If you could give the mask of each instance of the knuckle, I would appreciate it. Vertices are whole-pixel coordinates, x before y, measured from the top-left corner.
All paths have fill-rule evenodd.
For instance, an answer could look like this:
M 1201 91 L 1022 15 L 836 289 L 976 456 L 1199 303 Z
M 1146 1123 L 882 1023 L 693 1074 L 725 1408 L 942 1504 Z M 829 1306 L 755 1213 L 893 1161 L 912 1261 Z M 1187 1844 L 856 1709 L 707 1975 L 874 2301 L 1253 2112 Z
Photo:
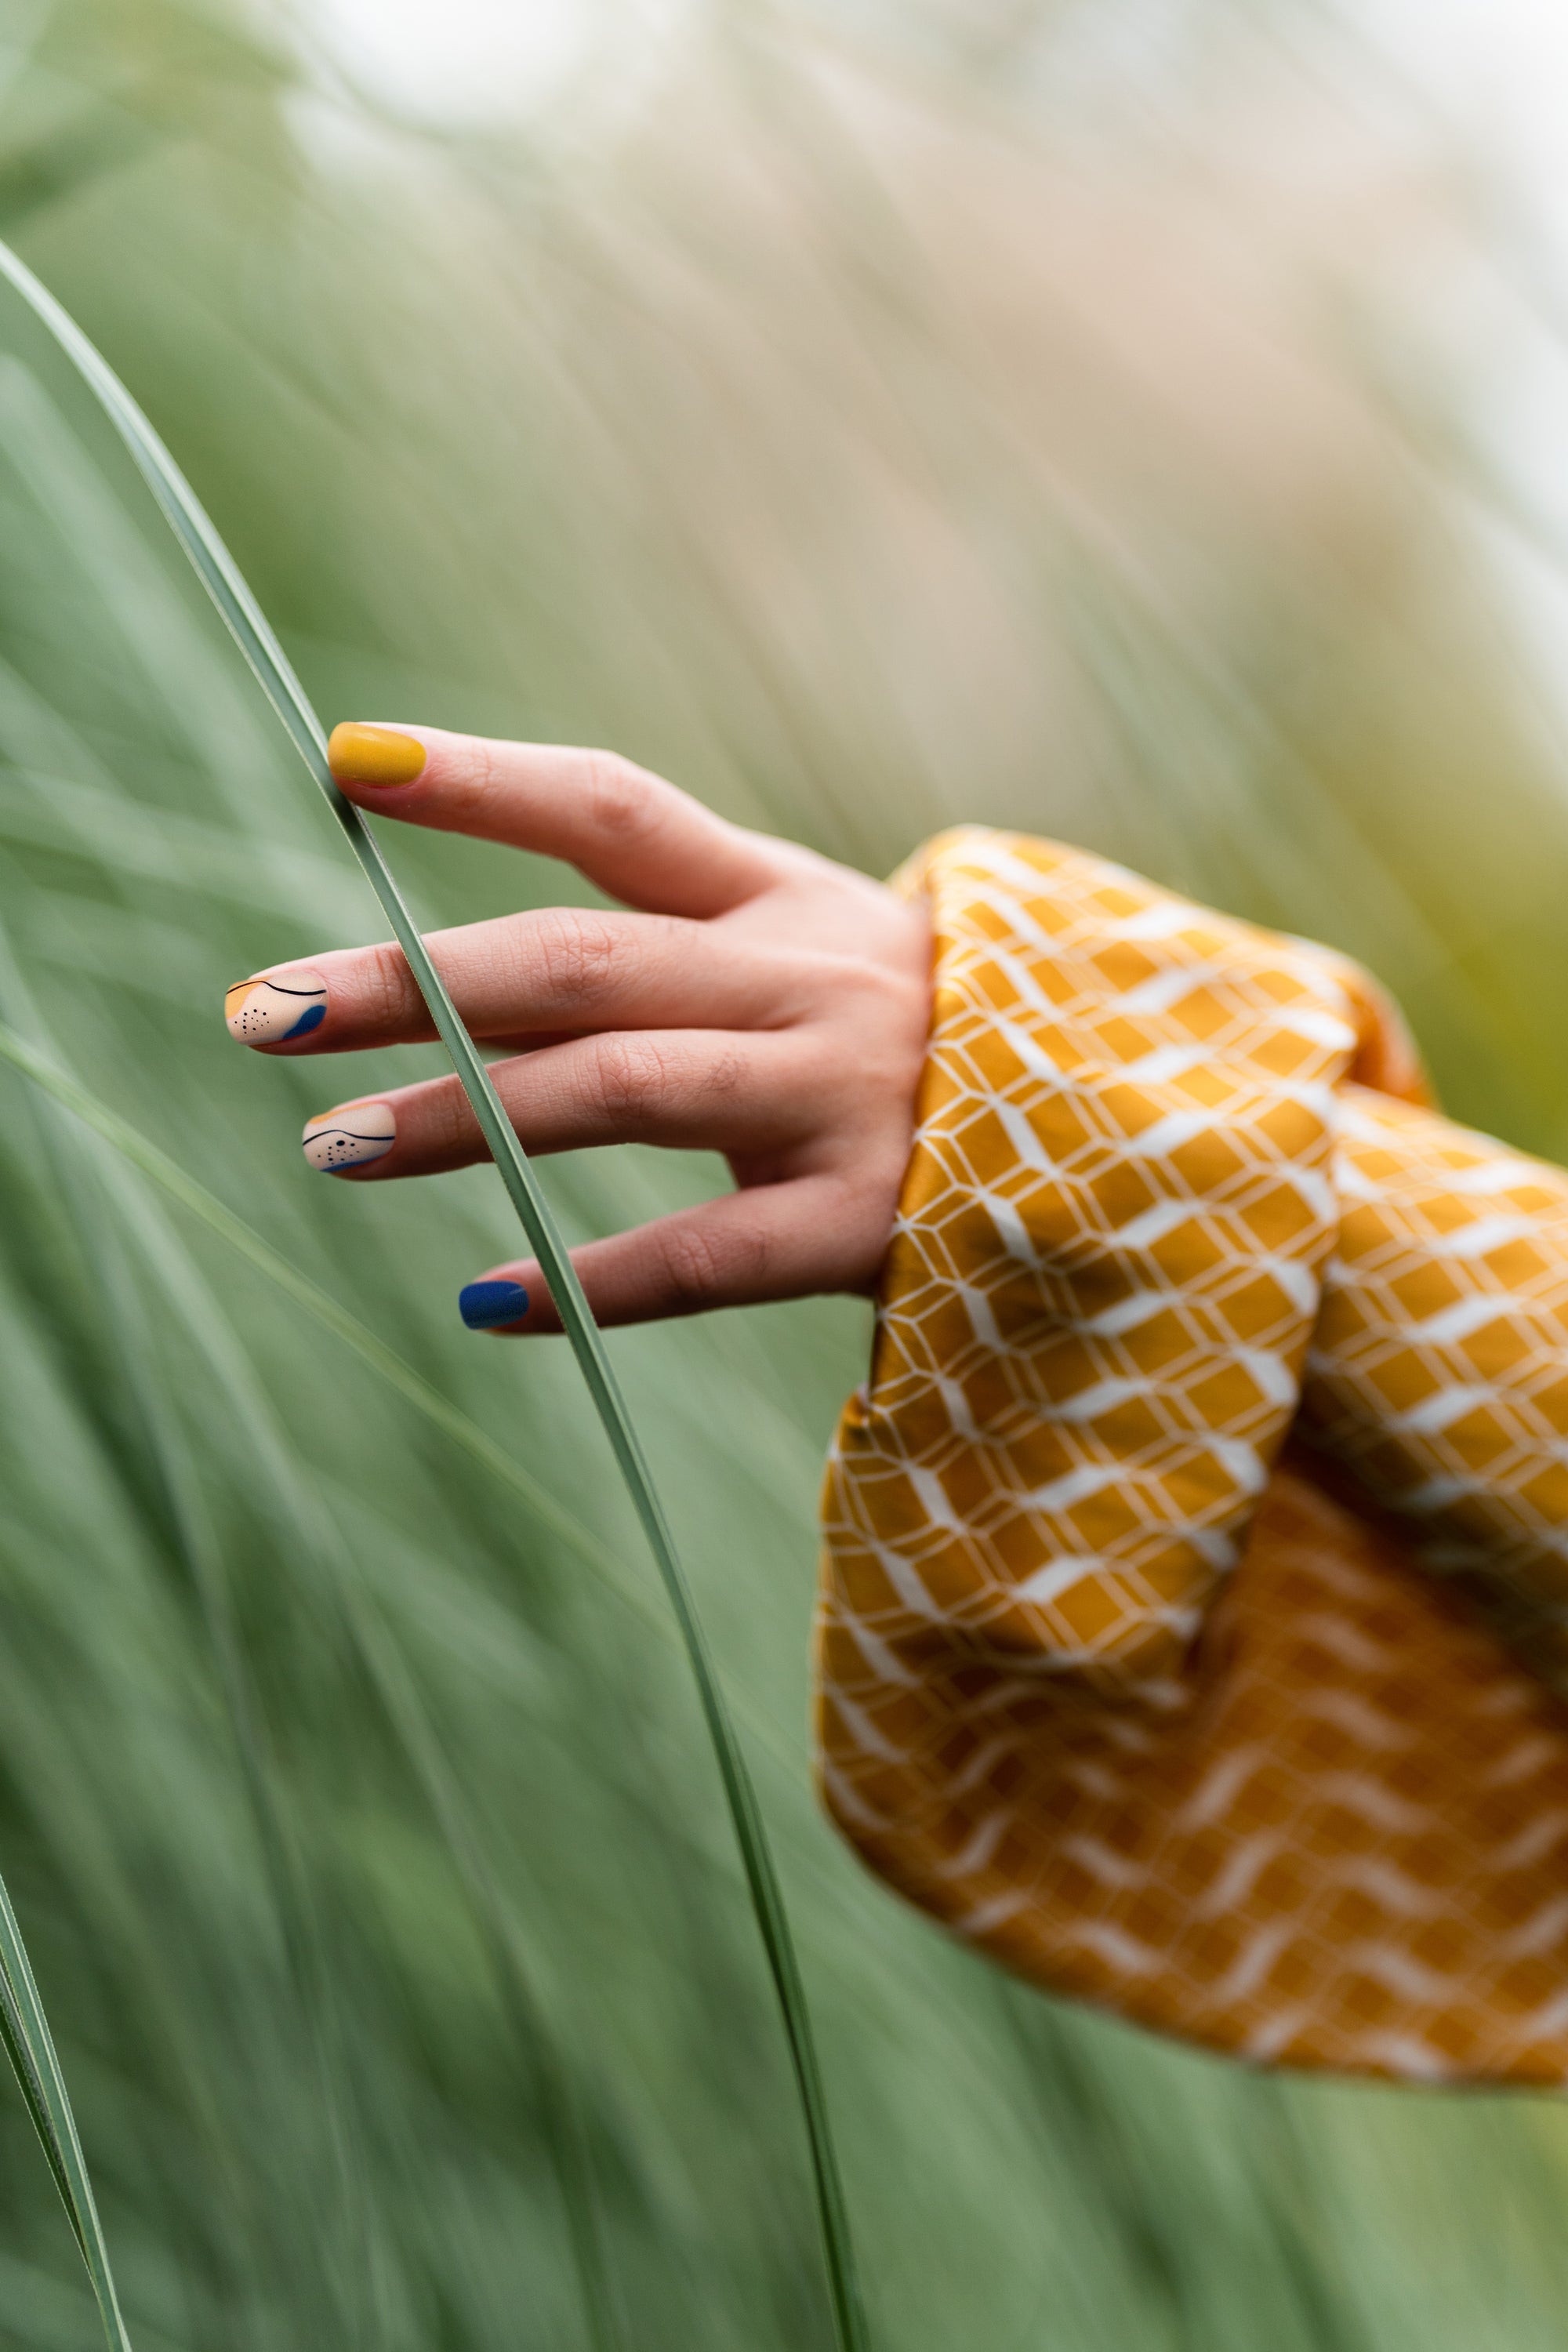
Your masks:
M 533 920 L 533 949 L 545 992 L 553 1006 L 568 1009 L 591 1004 L 605 993 L 616 967 L 620 944 L 614 925 L 591 911 L 552 909 L 541 912 Z
M 644 1122 L 660 1108 L 667 1091 L 668 1075 L 661 1051 L 647 1038 L 625 1034 L 602 1039 L 595 1055 L 593 1082 L 599 1110 L 610 1126 L 618 1129 Z
M 615 752 L 593 751 L 584 753 L 581 788 L 589 822 L 595 832 L 619 839 L 635 841 L 656 830 L 660 814 L 654 779 L 632 761 Z
M 896 1024 L 907 1021 L 924 1007 L 930 990 L 911 974 L 874 958 L 858 959 L 845 976 L 846 985 L 854 989 L 881 1020 Z
M 713 1097 L 723 1099 L 733 1097 L 741 1089 L 746 1074 L 746 1058 L 739 1049 L 728 1048 L 721 1052 L 709 1067 L 704 1079 L 705 1090 Z
M 488 1150 L 480 1137 L 477 1120 L 460 1081 L 454 1076 L 438 1082 L 433 1091 L 426 1097 L 422 1113 L 430 1146 L 438 1153 L 455 1152 L 476 1141 L 488 1158 Z
M 897 1088 L 910 1085 L 925 1057 L 931 1016 L 930 988 L 909 976 L 879 966 L 861 964 L 843 970 L 823 1012 L 823 1025 L 839 1046 L 847 1034 L 855 1040 L 855 1066 L 865 1091 L 889 1085 Z
M 469 739 L 467 748 L 467 782 L 471 790 L 482 796 L 493 796 L 504 780 L 499 745 L 490 738 L 477 737 Z
M 898 1016 L 894 1009 L 903 1002 L 900 979 L 872 958 L 849 949 L 818 949 L 811 954 L 805 974 L 811 1002 L 816 1012 L 853 1022 L 859 1032 L 879 1032 Z
M 681 1226 L 665 1236 L 663 1246 L 664 1268 L 671 1296 L 679 1306 L 689 1308 L 700 1307 L 715 1300 L 724 1286 L 727 1275 L 731 1271 L 730 1253 L 719 1250 L 713 1236 L 698 1225 Z
M 404 1020 L 417 997 L 402 950 L 392 943 L 383 943 L 370 950 L 361 972 L 367 1012 L 378 1025 L 393 1026 Z

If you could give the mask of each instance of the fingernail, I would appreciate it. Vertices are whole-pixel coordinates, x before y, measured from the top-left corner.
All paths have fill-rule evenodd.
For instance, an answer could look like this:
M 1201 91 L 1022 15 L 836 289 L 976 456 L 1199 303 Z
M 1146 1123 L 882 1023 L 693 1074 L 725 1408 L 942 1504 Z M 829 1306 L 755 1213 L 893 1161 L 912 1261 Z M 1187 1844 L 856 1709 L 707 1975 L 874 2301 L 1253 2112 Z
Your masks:
M 370 724 L 344 722 L 333 728 L 328 745 L 328 762 L 335 778 L 386 787 L 403 785 L 416 780 L 426 768 L 427 754 L 425 745 L 406 733 Z
M 380 1160 L 392 1150 L 396 1139 L 396 1119 L 393 1107 L 384 1101 L 363 1100 L 342 1105 L 307 1122 L 301 1139 L 303 1153 L 312 1168 L 326 1173 L 365 1164 Z
M 458 1304 L 463 1323 L 470 1329 L 489 1329 L 514 1324 L 527 1316 L 529 1295 L 523 1286 L 510 1280 L 492 1279 L 469 1283 L 460 1291 Z
M 326 1014 L 327 983 L 319 972 L 306 969 L 231 985 L 225 996 L 225 1020 L 232 1036 L 249 1045 L 281 1042 L 308 1034 L 321 1025 Z

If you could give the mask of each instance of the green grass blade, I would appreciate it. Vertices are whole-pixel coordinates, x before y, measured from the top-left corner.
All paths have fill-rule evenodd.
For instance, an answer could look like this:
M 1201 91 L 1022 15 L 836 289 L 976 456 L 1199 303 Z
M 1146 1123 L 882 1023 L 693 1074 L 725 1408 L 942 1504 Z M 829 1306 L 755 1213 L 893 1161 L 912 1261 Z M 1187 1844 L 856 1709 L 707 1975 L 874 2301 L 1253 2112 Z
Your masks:
M 591 2352 L 624 2352 L 625 2337 L 617 2317 L 599 2218 L 586 2120 L 574 2079 L 529 1971 L 480 1847 L 468 1824 L 457 1780 L 426 1713 L 400 1651 L 373 1604 L 355 1594 L 350 1603 L 355 1642 L 420 1784 L 487 1945 L 501 1992 L 519 2036 L 531 2051 L 540 2097 L 552 2151 L 579 2283 Z
M 19 1927 L 4 1881 L 0 1879 L 0 2007 L 5 2047 L 58 2185 L 88 2271 L 111 2352 L 132 2352 L 114 2287 L 108 2252 L 67 2089 Z
M 273 1285 L 351 1351 L 411 1407 L 522 1501 L 532 1516 L 567 1545 L 617 1601 L 659 1640 L 679 1644 L 679 1632 L 627 1573 L 617 1555 L 466 1412 L 422 1376 L 408 1361 L 266 1241 L 166 1152 L 0 1020 L 0 1057 L 61 1104 L 212 1233 L 235 1255 Z M 754 1709 L 743 1715 L 749 1735 L 787 1769 L 795 1759 L 774 1721 Z
M 33 2063 L 10 1966 L 0 1962 L 0 2038 L 47 2161 L 84 2261 L 88 2260 L 86 2244 L 71 2196 L 69 2181 L 37 2071 Z
M 662 1580 L 689 1659 L 784 2025 L 806 2130 L 836 2335 L 842 2352 L 865 2352 L 868 2341 L 857 2279 L 847 2212 L 805 1998 L 780 1885 L 745 1759 L 729 1717 L 716 1670 L 658 1496 L 607 1352 L 536 1176 L 501 1108 L 489 1075 L 430 958 L 379 847 L 359 810 L 340 792 L 328 766 L 324 731 L 279 644 L 205 512 L 162 441 L 114 373 L 46 288 L 7 247 L 0 242 L 0 270 L 58 342 L 94 392 L 334 814 L 378 898 L 461 1082 L 551 1291 Z
M 463 1411 L 444 1396 L 399 1354 L 282 1255 L 171 1157 L 27 1041 L 0 1021 L 0 1056 L 67 1108 L 214 1233 L 232 1252 L 263 1276 L 361 1359 L 396 1392 L 521 1498 L 532 1514 L 573 1549 L 643 1622 L 664 1634 L 668 1626 L 606 1546 Z

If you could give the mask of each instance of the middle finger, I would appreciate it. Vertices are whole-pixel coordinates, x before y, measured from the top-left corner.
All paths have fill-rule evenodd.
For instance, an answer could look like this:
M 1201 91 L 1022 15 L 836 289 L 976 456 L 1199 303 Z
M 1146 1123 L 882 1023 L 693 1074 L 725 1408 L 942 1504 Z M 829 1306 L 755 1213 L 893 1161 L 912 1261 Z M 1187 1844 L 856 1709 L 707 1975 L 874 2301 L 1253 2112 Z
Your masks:
M 550 908 L 427 935 L 426 945 L 470 1034 L 494 1043 L 607 1028 L 753 1027 L 790 1019 L 798 988 L 788 957 L 781 950 L 749 947 L 707 924 L 652 914 Z M 400 948 L 384 943 L 273 967 L 228 991 L 224 1012 L 231 1034 L 260 1049 L 314 1054 L 429 1040 L 437 1033 Z

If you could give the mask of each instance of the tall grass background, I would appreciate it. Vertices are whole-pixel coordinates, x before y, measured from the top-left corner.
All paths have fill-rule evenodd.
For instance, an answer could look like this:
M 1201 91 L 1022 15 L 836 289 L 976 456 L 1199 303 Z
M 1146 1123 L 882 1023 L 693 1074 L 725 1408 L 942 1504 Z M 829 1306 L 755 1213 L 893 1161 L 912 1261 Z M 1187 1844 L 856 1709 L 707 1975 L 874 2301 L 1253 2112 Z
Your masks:
M 965 818 L 1064 834 L 1235 908 L 1352 949 L 1404 995 L 1454 1111 L 1535 1149 L 1567 1153 L 1568 807 L 1562 719 L 1538 625 L 1555 549 L 1492 453 L 1485 351 L 1553 329 L 1522 233 L 1347 26 L 1307 7 L 710 5 L 603 16 L 579 66 L 529 118 L 455 128 L 399 119 L 321 52 L 310 20 L 175 0 L 7 0 L 0 15 L 0 226 L 122 372 L 215 513 L 323 711 L 617 745 L 732 814 L 880 870 L 937 824 Z M 14 1068 L 0 1068 L 0 1855 L 58 2036 L 138 2352 L 589 2346 L 802 2352 L 829 2341 L 802 2143 L 784 2053 L 690 1683 L 568 1355 L 463 1334 L 455 1289 L 515 1244 L 494 1175 L 479 1170 L 411 1188 L 323 1185 L 298 1160 L 299 1123 L 334 1097 L 436 1067 L 426 1048 L 313 1066 L 241 1055 L 216 1018 L 224 983 L 279 958 L 380 934 L 368 893 L 100 419 L 12 301 L 0 310 L 0 1021 L 185 1171 L 185 1198 Z M 819 2027 L 879 2347 L 1007 2352 L 1545 2352 L 1568 2320 L 1568 2120 L 1557 2102 L 1262 2079 L 1027 1993 L 971 1958 L 867 1880 L 816 1815 L 808 1786 L 805 1674 L 819 1458 L 867 1343 L 865 1309 L 830 1300 L 617 1336 L 613 1346 L 700 1594 L 775 1839 Z M 99 2323 L 19 2097 L 0 2099 L 0 2346 L 87 2352 Z M 428 925 L 587 893 L 543 863 L 394 831 L 386 845 Z M 545 1180 L 574 1237 L 627 1224 L 715 1186 L 711 1162 L 636 1151 L 559 1159 Z M 562 2082 L 595 2182 L 596 2317 L 562 2191 Z

